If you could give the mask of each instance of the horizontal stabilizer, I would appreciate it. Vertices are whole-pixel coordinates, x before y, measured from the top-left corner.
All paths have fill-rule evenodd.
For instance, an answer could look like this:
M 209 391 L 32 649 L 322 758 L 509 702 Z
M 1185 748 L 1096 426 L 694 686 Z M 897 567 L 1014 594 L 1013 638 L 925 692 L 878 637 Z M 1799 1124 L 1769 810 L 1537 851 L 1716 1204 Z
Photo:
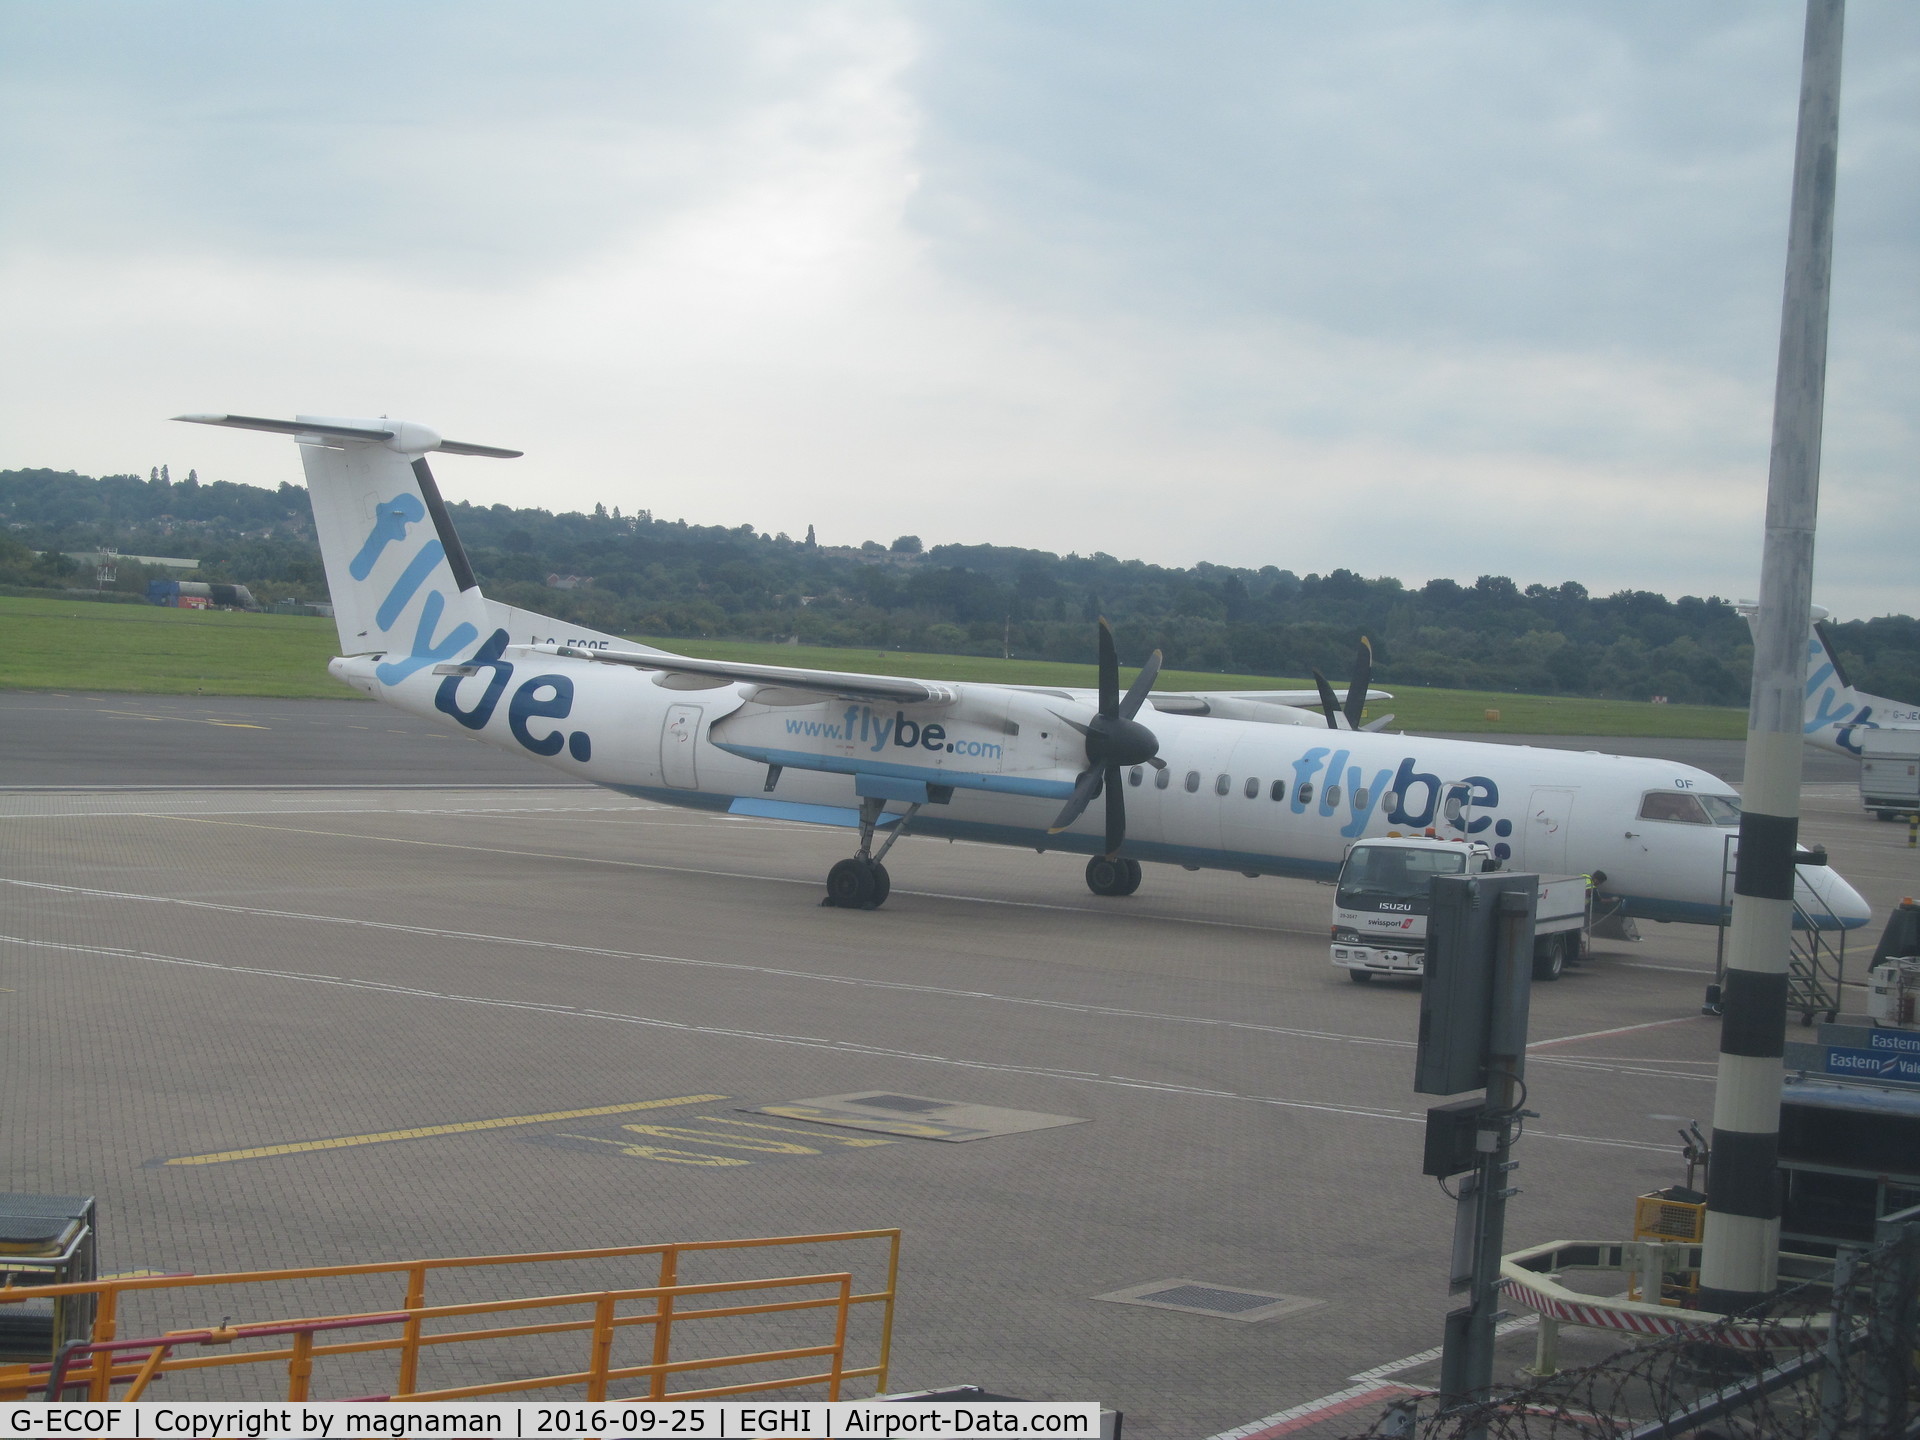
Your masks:
M 410 422 L 396 422 L 388 427 L 376 423 L 347 424 L 308 420 L 285 420 L 229 414 L 189 414 L 173 417 L 177 421 L 295 435 L 314 435 L 332 438 L 383 442 L 404 453 L 424 453 L 431 450 L 444 453 L 495 458 L 520 458 L 524 451 L 446 440 L 429 428 Z
M 907 678 L 877 676 L 692 658 L 659 653 L 604 650 L 554 645 L 551 652 L 561 656 L 627 666 L 671 675 L 702 676 L 725 682 L 759 683 L 815 692 L 825 696 L 886 700 L 914 704 L 948 704 L 958 698 L 955 688 Z

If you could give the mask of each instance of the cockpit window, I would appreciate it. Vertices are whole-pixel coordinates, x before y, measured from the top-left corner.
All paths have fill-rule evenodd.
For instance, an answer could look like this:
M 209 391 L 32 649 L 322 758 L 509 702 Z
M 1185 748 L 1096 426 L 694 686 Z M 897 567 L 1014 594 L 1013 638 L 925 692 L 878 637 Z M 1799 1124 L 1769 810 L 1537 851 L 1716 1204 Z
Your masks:
M 1712 823 L 1699 797 L 1689 792 L 1677 791 L 1654 791 L 1644 794 L 1638 817 L 1644 820 L 1664 821 L 1704 825 Z
M 1711 824 L 1718 826 L 1738 826 L 1742 814 L 1741 801 L 1736 797 L 1704 794 L 1698 797 L 1706 810 Z

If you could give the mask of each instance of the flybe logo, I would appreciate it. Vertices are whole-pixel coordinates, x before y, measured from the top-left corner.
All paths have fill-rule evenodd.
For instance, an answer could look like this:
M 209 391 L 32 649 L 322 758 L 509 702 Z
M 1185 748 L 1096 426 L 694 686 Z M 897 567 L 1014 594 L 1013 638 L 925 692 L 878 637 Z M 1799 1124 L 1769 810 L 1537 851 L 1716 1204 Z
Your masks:
M 376 667 L 376 675 L 382 684 L 394 686 L 428 665 L 450 661 L 480 637 L 477 628 L 463 620 L 438 639 L 434 638 L 445 613 L 446 597 L 436 588 L 427 591 L 412 637 L 409 654 L 387 659 Z M 404 490 L 390 500 L 376 506 L 374 523 L 348 567 L 354 581 L 367 581 L 389 545 L 404 544 L 409 527 L 427 517 L 425 504 L 417 495 Z M 377 607 L 374 624 L 382 632 L 390 631 L 432 573 L 444 563 L 445 553 L 439 538 L 430 538 L 411 558 Z
M 527 677 L 512 693 L 507 706 L 508 727 L 515 740 L 536 756 L 551 757 L 565 748 L 576 761 L 586 762 L 591 756 L 591 739 L 585 731 L 568 731 L 556 723 L 570 716 L 574 695 L 573 680 L 562 673 Z M 436 639 L 447 606 L 446 594 L 437 587 L 426 590 L 407 655 L 390 657 L 374 668 L 381 684 L 397 685 L 428 665 L 451 662 L 480 637 L 476 626 L 463 620 Z M 515 667 L 501 658 L 510 638 L 505 630 L 496 630 L 465 664 L 490 674 L 484 688 L 471 707 L 460 704 L 461 675 L 448 675 L 435 693 L 435 707 L 469 730 L 485 729 L 512 681 Z M 426 518 L 426 506 L 417 494 L 405 490 L 376 507 L 374 522 L 348 568 L 354 581 L 368 581 L 389 546 L 405 544 L 409 528 Z M 377 607 L 374 618 L 377 629 L 389 632 L 446 558 L 440 539 L 428 538 L 408 561 Z
M 1511 857 L 1512 821 L 1490 813 L 1501 804 L 1497 783 L 1485 776 L 1470 776 L 1448 783 L 1437 774 L 1419 770 L 1417 757 L 1405 757 L 1394 771 L 1381 767 L 1370 778 L 1361 767 L 1348 764 L 1352 752 L 1313 746 L 1292 764 L 1294 779 L 1288 804 L 1295 815 L 1312 811 L 1330 819 L 1344 808 L 1347 817 L 1339 831 L 1344 838 L 1356 838 L 1364 832 L 1376 810 L 1383 810 L 1388 824 L 1419 830 L 1431 826 L 1494 839 L 1493 854 L 1503 860 Z M 1443 813 L 1449 795 L 1460 802 L 1459 813 L 1450 818 Z
M 543 733 L 535 733 L 534 724 L 567 719 L 575 696 L 572 678 L 562 674 L 544 674 L 525 679 L 513 692 L 508 705 L 508 727 L 515 740 L 535 755 L 551 758 L 564 747 L 575 761 L 585 762 L 591 758 L 591 741 L 586 731 L 567 732 L 557 724 Z M 465 664 L 491 673 L 484 689 L 470 708 L 461 706 L 459 692 L 463 676 L 448 675 L 435 695 L 435 708 L 470 730 L 478 731 L 486 728 L 514 677 L 515 666 L 501 658 L 508 642 L 508 632 L 499 628 Z
M 1835 666 L 1827 656 L 1822 642 L 1816 636 L 1809 639 L 1807 652 L 1809 668 L 1805 691 L 1804 733 L 1810 734 L 1828 727 L 1839 727 L 1834 738 L 1840 747 L 1856 755 L 1861 754 L 1861 747 L 1854 742 L 1850 733 L 1853 728 L 1880 728 L 1871 718 L 1872 707 L 1855 704 L 1843 698 Z
M 1003 748 L 997 743 L 950 737 L 942 724 L 917 722 L 898 710 L 893 718 L 883 718 L 866 706 L 849 706 L 842 717 L 833 721 L 793 718 L 786 720 L 786 732 L 791 736 L 865 745 L 870 752 L 877 753 L 888 748 L 942 752 L 978 758 L 999 759 Z

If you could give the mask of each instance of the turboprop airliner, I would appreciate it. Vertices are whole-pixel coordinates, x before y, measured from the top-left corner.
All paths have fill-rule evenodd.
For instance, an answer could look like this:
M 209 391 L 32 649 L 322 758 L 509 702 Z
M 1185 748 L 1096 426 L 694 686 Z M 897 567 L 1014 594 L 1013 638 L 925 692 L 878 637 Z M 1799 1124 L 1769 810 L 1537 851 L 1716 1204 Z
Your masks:
M 682 657 L 484 598 L 425 458 L 430 453 L 511 458 L 520 452 L 447 440 L 413 421 L 301 416 L 292 421 L 212 413 L 177 419 L 292 435 L 302 456 L 342 649 L 330 673 L 371 697 L 625 794 L 709 811 L 849 827 L 858 847 L 827 874 L 824 904 L 873 910 L 888 898 L 887 850 L 906 834 L 1087 854 L 1086 884 L 1098 896 L 1128 896 L 1141 886 L 1143 863 L 1331 880 L 1358 837 L 1428 832 L 1485 842 L 1508 868 L 1589 875 L 1604 897 L 1639 919 L 1717 924 L 1723 916 L 1725 836 L 1738 824 L 1739 798 L 1708 772 L 1657 760 L 1392 735 L 1358 725 L 1369 692 L 1361 675 L 1340 706 L 1325 682 L 1301 694 L 1153 693 L 1157 652 L 1123 693 L 1112 633 L 1100 623 L 1098 690 L 924 680 Z M 1809 863 L 1797 869 L 1799 905 L 1816 928 L 1854 928 L 1871 918 L 1867 903 L 1832 869 Z

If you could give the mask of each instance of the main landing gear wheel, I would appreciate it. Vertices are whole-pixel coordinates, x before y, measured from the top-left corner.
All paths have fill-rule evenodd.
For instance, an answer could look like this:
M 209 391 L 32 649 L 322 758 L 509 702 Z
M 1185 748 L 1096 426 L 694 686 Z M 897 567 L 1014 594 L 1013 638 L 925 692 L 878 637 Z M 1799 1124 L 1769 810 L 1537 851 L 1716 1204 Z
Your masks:
M 840 861 L 828 872 L 826 904 L 833 907 L 855 909 L 876 909 L 885 901 L 890 891 L 890 879 L 884 866 L 874 860 L 855 857 Z
M 1124 897 L 1136 892 L 1142 881 L 1142 868 L 1138 861 L 1127 858 L 1099 855 L 1089 860 L 1085 873 L 1086 883 L 1093 894 L 1108 897 Z
M 1578 945 L 1578 935 L 1571 931 L 1538 938 L 1531 969 L 1534 981 L 1546 982 L 1557 981 L 1563 974 L 1567 963 L 1569 947 Z
M 870 910 L 879 908 L 890 895 L 890 876 L 881 861 L 920 809 L 920 803 L 912 803 L 875 854 L 872 847 L 875 831 L 883 812 L 884 800 L 864 796 L 860 798 L 859 821 L 860 843 L 856 856 L 837 863 L 829 872 L 823 906 Z

